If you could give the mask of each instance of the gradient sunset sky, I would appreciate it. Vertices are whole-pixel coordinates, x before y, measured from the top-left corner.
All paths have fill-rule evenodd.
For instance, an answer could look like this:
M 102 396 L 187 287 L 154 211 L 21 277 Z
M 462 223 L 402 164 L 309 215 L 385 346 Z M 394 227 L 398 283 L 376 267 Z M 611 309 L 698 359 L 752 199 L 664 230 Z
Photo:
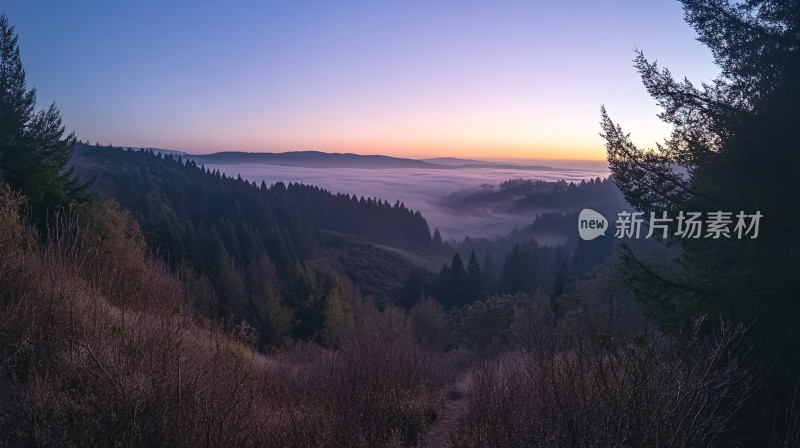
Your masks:
M 203 153 L 227 150 L 266 151 L 316 150 L 421 157 L 452 156 L 492 159 L 513 158 L 548 159 L 603 159 L 605 155 L 598 124 L 600 104 L 605 104 L 613 118 L 621 123 L 637 143 L 649 145 L 667 136 L 669 130 L 654 116 L 659 110 L 643 88 L 631 62 L 636 47 L 680 75 L 700 83 L 717 75 L 708 50 L 695 40 L 695 33 L 684 22 L 679 2 L 666 0 L 594 1 L 365 1 L 361 2 L 321 1 L 252 2 L 242 1 L 62 1 L 4 0 L 1 6 L 17 29 L 29 83 L 37 88 L 40 108 L 55 100 L 69 130 L 75 130 L 79 139 L 115 145 L 156 147 Z

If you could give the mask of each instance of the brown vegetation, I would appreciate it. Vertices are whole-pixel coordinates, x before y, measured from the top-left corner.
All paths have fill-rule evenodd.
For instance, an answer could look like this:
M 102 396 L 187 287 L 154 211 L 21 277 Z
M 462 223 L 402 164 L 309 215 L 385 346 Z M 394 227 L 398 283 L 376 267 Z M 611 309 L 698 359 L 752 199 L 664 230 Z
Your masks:
M 694 339 L 666 348 L 642 336 L 633 341 L 616 341 L 588 328 L 579 328 L 583 319 L 568 316 L 551 334 L 537 330 L 517 353 L 488 361 L 476 368 L 467 414 L 455 439 L 457 446 L 483 447 L 490 446 L 517 447 L 537 446 L 560 447 L 635 446 L 697 447 L 712 446 L 723 440 L 733 418 L 750 391 L 752 380 L 740 367 L 734 351 L 743 331 L 741 327 L 729 328 L 712 341 L 704 342 Z
M 266 355 L 254 346 L 257 336 L 246 322 L 220 324 L 197 316 L 193 309 L 201 283 L 188 266 L 178 266 L 178 274 L 147 252 L 143 236 L 131 215 L 112 202 L 89 205 L 54 218 L 44 239 L 23 218 L 24 199 L 5 187 L 0 194 L 0 446 L 346 446 L 359 447 L 436 445 L 485 446 L 707 446 L 724 441 L 732 419 L 750 389 L 752 378 L 740 367 L 736 348 L 742 327 L 728 327 L 714 339 L 694 337 L 670 343 L 658 337 L 635 337 L 643 328 L 613 270 L 599 270 L 594 278 L 578 284 L 556 303 L 543 291 L 531 296 L 500 296 L 476 303 L 458 313 L 448 313 L 428 298 L 408 312 L 390 307 L 380 311 L 345 288 L 335 289 L 325 315 L 325 348 L 310 342 L 293 342 Z M 553 307 L 566 314 L 556 320 Z
M 113 203 L 103 203 L 57 218 L 45 243 L 38 243 L 39 238 L 19 213 L 24 199 L 5 188 L 0 196 L 0 426 L 0 446 L 353 446 L 416 445 L 426 424 L 436 417 L 437 391 L 447 380 L 448 371 L 439 360 L 397 338 L 354 334 L 334 353 L 304 343 L 270 359 L 254 351 L 252 330 L 244 323 L 224 331 L 216 324 L 194 317 L 184 286 L 163 263 L 147 256 L 142 236 L 131 217 Z M 386 322 L 376 322 L 363 328 L 387 327 Z

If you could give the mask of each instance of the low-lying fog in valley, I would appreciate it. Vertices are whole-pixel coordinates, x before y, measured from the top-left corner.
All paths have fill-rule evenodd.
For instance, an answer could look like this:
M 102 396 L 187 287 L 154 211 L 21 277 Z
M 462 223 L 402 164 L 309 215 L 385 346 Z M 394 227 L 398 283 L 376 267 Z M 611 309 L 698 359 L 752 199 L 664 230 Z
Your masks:
M 529 179 L 551 181 L 562 180 L 579 182 L 583 179 L 609 176 L 608 167 L 521 169 L 505 168 L 409 169 L 385 168 L 315 168 L 271 165 L 256 163 L 217 164 L 205 163 L 206 168 L 217 169 L 230 176 L 241 175 L 244 179 L 270 184 L 280 181 L 287 183 L 294 182 L 316 185 L 336 193 L 356 193 L 365 197 L 376 197 L 393 202 L 399 200 L 410 208 L 420 211 L 427 220 L 431 229 L 438 227 L 444 238 L 460 239 L 467 235 L 474 237 L 492 237 L 498 234 L 503 235 L 514 229 L 531 223 L 537 212 L 532 209 L 521 214 L 475 208 L 467 209 L 456 209 L 443 205 L 444 196 L 481 189 L 496 188 L 502 182 L 513 179 Z

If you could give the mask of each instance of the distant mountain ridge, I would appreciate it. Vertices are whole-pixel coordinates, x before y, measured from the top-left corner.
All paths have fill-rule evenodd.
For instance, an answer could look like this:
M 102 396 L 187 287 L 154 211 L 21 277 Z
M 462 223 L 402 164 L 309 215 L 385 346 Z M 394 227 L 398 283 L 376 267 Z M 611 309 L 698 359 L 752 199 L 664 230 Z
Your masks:
M 468 159 L 453 157 L 435 157 L 431 158 L 420 159 L 420 160 L 438 165 L 460 167 L 468 165 L 495 165 L 499 163 L 473 159 Z
M 259 163 L 268 165 L 316 168 L 342 168 L 389 169 L 394 168 L 417 169 L 457 169 L 482 168 L 528 170 L 534 170 L 553 169 L 553 167 L 540 165 L 524 165 L 509 163 L 447 157 L 416 159 L 379 155 L 365 155 L 350 153 L 333 153 L 318 151 L 262 152 L 229 151 L 206 154 L 192 154 L 181 151 L 156 148 L 140 148 L 150 150 L 157 154 L 173 155 L 191 159 L 200 164 L 220 164 Z
M 385 168 L 450 169 L 481 168 L 531 170 L 553 169 L 549 166 L 533 165 L 529 166 L 476 160 L 471 159 L 447 158 L 412 159 L 395 157 L 383 155 L 364 155 L 349 153 L 330 153 L 318 151 L 298 151 L 278 153 L 239 152 L 220 152 L 207 155 L 185 155 L 200 163 L 260 163 L 279 166 L 289 166 L 319 168 Z
M 350 153 L 329 153 L 317 151 L 298 151 L 294 152 L 272 153 L 240 152 L 220 152 L 207 155 L 186 155 L 201 163 L 260 163 L 283 166 L 315 167 L 326 168 L 441 168 L 441 166 L 419 160 L 400 158 L 382 155 L 361 155 Z

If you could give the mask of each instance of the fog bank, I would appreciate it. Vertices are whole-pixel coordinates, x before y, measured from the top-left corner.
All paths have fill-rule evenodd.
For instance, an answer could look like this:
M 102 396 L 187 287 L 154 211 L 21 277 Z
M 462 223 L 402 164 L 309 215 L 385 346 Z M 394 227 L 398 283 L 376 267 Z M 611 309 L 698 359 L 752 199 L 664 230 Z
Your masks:
M 245 179 L 260 183 L 263 179 L 268 185 L 280 181 L 287 183 L 297 182 L 319 186 L 335 193 L 339 192 L 383 199 L 394 203 L 397 199 L 410 208 L 420 211 L 427 220 L 431 230 L 437 226 L 444 237 L 460 239 L 467 235 L 489 237 L 499 234 L 504 234 L 516 227 L 524 226 L 532 221 L 534 212 L 526 215 L 487 213 L 474 209 L 467 213 L 460 213 L 439 204 L 442 197 L 458 190 L 486 185 L 496 185 L 508 179 L 527 179 L 579 181 L 583 179 L 608 176 L 609 172 L 604 166 L 593 169 L 554 168 L 538 170 L 495 169 L 491 168 L 435 169 L 372 169 L 350 168 L 316 168 L 277 166 L 262 164 L 206 164 L 206 168 L 217 169 L 229 176 L 241 175 Z

